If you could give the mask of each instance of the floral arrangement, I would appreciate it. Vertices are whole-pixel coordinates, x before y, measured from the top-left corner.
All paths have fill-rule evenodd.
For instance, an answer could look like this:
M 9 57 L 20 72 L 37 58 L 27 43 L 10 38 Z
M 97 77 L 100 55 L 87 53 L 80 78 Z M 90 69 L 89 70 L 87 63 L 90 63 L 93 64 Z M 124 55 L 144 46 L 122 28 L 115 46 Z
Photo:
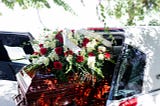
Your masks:
M 40 40 L 34 40 L 32 43 L 33 47 L 35 51 L 30 57 L 31 63 L 33 63 L 24 70 L 27 72 L 35 72 L 35 70 L 40 68 L 45 70 L 45 72 L 50 74 L 51 72 L 57 79 L 65 81 L 68 76 L 68 75 L 72 75 L 76 76 L 82 81 L 89 80 L 102 79 L 104 78 L 103 71 L 103 66 L 106 60 L 107 61 L 112 61 L 112 56 L 107 46 L 103 45 L 103 44 L 100 40 L 95 37 L 82 34 L 72 30 L 70 31 L 56 31 L 54 32 L 48 31 L 44 33 Z M 76 52 L 71 48 L 64 44 L 65 42 L 64 36 L 66 36 L 70 42 L 79 48 L 80 48 L 78 52 Z

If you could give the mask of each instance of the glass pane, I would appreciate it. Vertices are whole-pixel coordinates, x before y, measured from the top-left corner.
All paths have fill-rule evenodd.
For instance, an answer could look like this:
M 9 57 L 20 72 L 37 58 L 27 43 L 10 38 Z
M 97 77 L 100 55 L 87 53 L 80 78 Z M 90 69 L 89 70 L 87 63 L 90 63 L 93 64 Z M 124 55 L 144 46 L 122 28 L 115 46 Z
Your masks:
M 115 71 L 116 72 L 117 70 L 117 73 L 113 80 L 114 84 L 112 86 L 111 95 L 110 99 L 114 99 L 115 100 L 131 96 L 135 94 L 141 93 L 142 89 L 142 85 L 143 81 L 144 71 L 146 56 L 145 54 L 137 49 L 132 47 L 128 45 L 125 45 L 125 47 L 123 49 L 122 55 L 120 57 L 118 67 Z

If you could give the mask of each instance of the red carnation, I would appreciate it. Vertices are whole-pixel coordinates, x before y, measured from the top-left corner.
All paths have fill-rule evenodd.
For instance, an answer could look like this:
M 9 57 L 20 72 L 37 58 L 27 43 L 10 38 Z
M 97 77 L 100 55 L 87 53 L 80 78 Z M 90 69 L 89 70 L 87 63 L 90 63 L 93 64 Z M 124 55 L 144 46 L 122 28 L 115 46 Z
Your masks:
M 78 57 L 77 55 L 76 62 L 80 63 L 84 61 L 84 57 L 79 55 Z
M 92 52 L 88 53 L 88 56 L 94 56 L 96 55 Z
M 63 48 L 62 47 L 59 47 L 55 48 L 55 50 L 56 54 L 61 55 L 62 53 Z
M 73 51 L 69 50 L 65 52 L 65 56 L 72 55 L 73 55 Z
M 60 43 L 63 43 L 63 38 L 61 32 L 63 31 L 61 31 L 57 33 L 55 37 L 55 38 L 59 40 Z
M 40 53 L 41 55 L 45 55 L 47 52 L 47 48 L 45 48 L 41 47 L 40 49 Z
M 53 61 L 53 65 L 56 70 L 61 70 L 62 68 L 62 63 L 58 61 L 54 62 Z
M 86 46 L 89 41 L 89 39 L 85 38 L 83 40 L 82 46 L 85 47 L 86 47 Z
M 104 55 L 106 59 L 110 59 L 111 58 L 111 54 L 107 52 L 104 54 Z
M 39 44 L 40 49 L 42 46 L 43 48 L 43 44 Z

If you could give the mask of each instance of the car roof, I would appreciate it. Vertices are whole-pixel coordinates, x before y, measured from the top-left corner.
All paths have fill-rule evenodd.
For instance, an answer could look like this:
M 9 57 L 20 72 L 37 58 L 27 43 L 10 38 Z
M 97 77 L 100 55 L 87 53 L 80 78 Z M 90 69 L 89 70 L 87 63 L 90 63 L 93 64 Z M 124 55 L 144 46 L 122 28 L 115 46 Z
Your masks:
M 0 31 L 0 41 L 1 41 L 3 45 L 12 46 L 18 46 L 22 44 L 24 42 L 26 42 L 30 40 L 33 40 L 35 38 L 30 34 L 32 33 L 26 32 L 18 32 L 4 31 Z

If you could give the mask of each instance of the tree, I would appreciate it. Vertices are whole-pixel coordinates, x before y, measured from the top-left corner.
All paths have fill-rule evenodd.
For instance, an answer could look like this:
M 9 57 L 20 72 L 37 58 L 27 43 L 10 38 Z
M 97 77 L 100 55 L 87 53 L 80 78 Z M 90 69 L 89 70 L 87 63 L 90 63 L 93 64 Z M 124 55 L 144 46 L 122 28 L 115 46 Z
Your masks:
M 151 26 L 160 26 L 160 22 L 156 19 L 154 19 L 150 21 L 148 25 Z
M 137 24 L 134 22 L 141 20 L 143 20 L 145 17 L 153 12 L 156 12 L 158 16 L 158 13 L 160 9 L 160 0 L 100 0 L 99 5 L 97 8 L 98 9 L 102 22 L 106 17 L 107 16 L 113 16 L 119 19 L 125 18 L 126 20 L 126 25 L 133 25 Z
M 126 20 L 125 23 L 126 21 L 125 25 L 135 25 L 137 21 L 142 20 L 148 15 L 155 13 L 156 11 L 157 15 L 159 15 L 160 5 L 160 0 L 97 0 L 98 3 L 99 1 L 99 5 L 97 6 L 97 10 L 100 21 L 101 20 L 106 24 L 105 20 L 107 16 L 115 17 L 122 20 Z M 15 8 L 13 7 L 17 4 L 23 8 L 26 9 L 24 8 L 32 7 L 37 8 L 44 7 L 51 8 L 51 6 L 52 2 L 58 5 L 58 6 L 62 6 L 65 10 L 70 12 L 74 14 L 76 14 L 75 13 L 71 7 L 66 3 L 65 4 L 65 0 L 1 0 L 2 2 L 3 3 L 10 8 Z M 83 3 L 83 0 L 80 1 Z
M 1 0 L 2 2 L 3 3 L 8 7 L 12 9 L 16 6 L 14 5 L 18 5 L 17 4 L 24 9 L 26 9 L 30 7 L 37 8 L 43 8 L 43 7 L 47 8 L 51 8 L 51 6 L 52 2 L 59 6 L 63 7 L 65 10 L 70 12 L 74 14 L 75 14 L 75 13 L 71 7 L 66 3 L 65 4 L 64 0 Z

